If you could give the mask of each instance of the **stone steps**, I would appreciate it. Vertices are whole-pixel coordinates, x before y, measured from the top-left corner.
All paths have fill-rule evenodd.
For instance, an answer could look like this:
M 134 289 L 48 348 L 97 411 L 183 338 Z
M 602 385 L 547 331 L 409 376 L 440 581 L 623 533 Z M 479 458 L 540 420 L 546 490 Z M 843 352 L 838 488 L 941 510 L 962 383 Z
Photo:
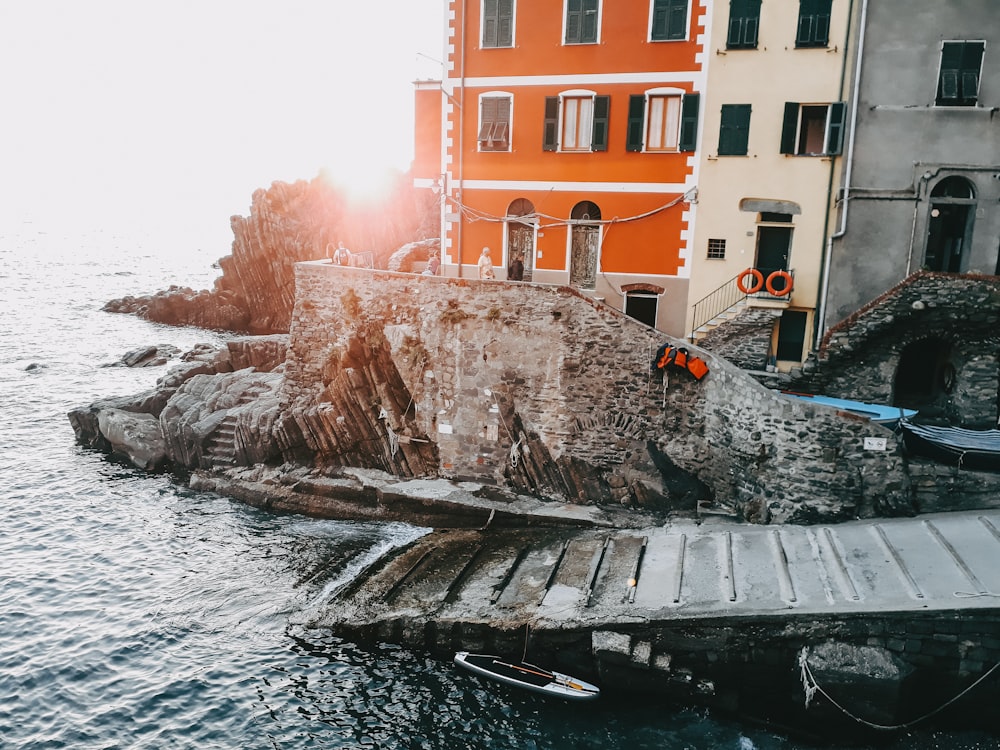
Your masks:
M 208 457 L 213 468 L 234 466 L 236 462 L 236 426 L 237 418 L 229 413 L 207 440 L 205 452 Z

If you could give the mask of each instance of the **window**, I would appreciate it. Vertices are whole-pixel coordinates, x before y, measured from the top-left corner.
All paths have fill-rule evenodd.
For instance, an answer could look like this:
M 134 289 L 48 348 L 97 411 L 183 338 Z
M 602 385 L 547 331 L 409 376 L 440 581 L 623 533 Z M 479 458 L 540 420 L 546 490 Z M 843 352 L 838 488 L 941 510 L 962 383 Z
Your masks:
M 751 108 L 751 104 L 728 104 L 722 106 L 721 113 L 718 155 L 748 155 L 748 139 Z
M 800 0 L 800 6 L 796 39 L 796 47 L 824 47 L 828 45 L 830 26 L 831 8 L 832 0 Z
M 753 49 L 757 48 L 761 0 L 730 0 L 730 11 L 727 41 L 727 49 Z
M 477 139 L 480 151 L 510 151 L 510 124 L 511 100 L 510 96 L 483 96 L 481 100 L 480 113 L 481 113 L 479 134 Z
M 598 34 L 598 18 L 599 0 L 566 0 L 566 21 L 565 44 L 597 43 Z
M 688 0 L 653 0 L 652 11 L 652 19 L 650 37 L 652 41 L 662 41 L 683 40 L 687 39 L 688 23 Z
M 982 41 L 943 42 L 935 105 L 941 106 L 975 106 L 977 102 L 982 59 L 985 45 Z
M 512 47 L 513 21 L 513 0 L 483 0 L 482 27 L 482 48 Z
M 780 149 L 780 153 L 786 154 L 820 156 L 840 154 L 842 147 L 845 112 L 845 102 L 816 105 L 804 105 L 786 101 Z
M 560 96 L 546 98 L 543 143 L 543 151 L 607 151 L 610 96 L 598 96 L 588 91 L 563 92 Z
M 708 242 L 707 259 L 725 259 L 726 243 L 726 239 L 709 239 Z
M 694 151 L 696 142 L 699 102 L 699 94 L 686 94 L 673 90 L 669 92 L 653 90 L 641 95 L 630 96 L 626 150 L 634 152 L 685 152 Z

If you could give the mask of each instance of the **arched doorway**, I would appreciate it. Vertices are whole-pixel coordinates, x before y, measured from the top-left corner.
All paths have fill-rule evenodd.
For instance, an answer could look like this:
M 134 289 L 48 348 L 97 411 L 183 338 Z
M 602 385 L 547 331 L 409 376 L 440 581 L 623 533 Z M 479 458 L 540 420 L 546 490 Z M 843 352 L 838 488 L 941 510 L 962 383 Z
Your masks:
M 949 393 L 954 386 L 956 373 L 951 361 L 952 343 L 942 338 L 925 338 L 908 344 L 901 353 L 895 376 L 892 403 L 896 406 L 919 409 L 924 415 L 932 415 L 935 404 Z
M 601 218 L 600 208 L 594 202 L 583 201 L 576 204 L 571 212 L 570 261 L 570 270 L 569 281 L 571 286 L 583 289 L 594 289 L 596 285 L 596 275 L 600 241 L 600 224 L 591 222 L 599 222 Z
M 514 200 L 508 208 L 506 222 L 506 264 L 509 268 L 511 261 L 517 258 L 523 262 L 523 281 L 532 281 L 533 263 L 535 256 L 535 239 L 536 225 L 535 210 L 532 202 L 526 199 L 520 198 Z
M 972 229 L 976 201 L 974 185 L 964 177 L 952 176 L 942 180 L 931 191 L 930 209 L 924 265 L 927 270 L 957 273 L 963 270 Z

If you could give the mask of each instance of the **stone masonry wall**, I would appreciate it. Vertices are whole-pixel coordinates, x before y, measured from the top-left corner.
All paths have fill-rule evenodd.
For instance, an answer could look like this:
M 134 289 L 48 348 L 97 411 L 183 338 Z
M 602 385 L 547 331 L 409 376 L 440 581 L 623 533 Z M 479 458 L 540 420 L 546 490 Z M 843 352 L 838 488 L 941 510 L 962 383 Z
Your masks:
M 566 287 L 456 279 L 335 267 L 322 261 L 296 266 L 296 299 L 277 436 L 286 458 L 374 466 L 401 476 L 439 475 L 499 484 L 545 498 L 582 503 L 619 503 L 663 510 L 690 508 L 703 499 L 733 506 L 743 515 L 758 521 L 808 522 L 913 512 L 897 444 L 886 429 L 848 414 L 780 397 L 713 354 L 691 347 L 712 369 L 700 383 L 684 372 L 652 373 L 650 366 L 657 348 L 669 338 Z M 864 450 L 865 437 L 888 437 L 886 450 Z
M 992 427 L 997 424 L 1000 369 L 1000 277 L 922 272 L 913 275 L 828 331 L 820 349 L 819 365 L 795 376 L 788 387 L 809 392 L 879 403 L 894 403 L 894 387 L 902 353 L 909 346 L 930 340 L 944 343 L 948 350 L 948 362 L 954 369 L 954 381 L 949 390 L 942 389 L 933 403 L 920 410 L 926 415 L 935 414 L 952 424 L 977 429 Z

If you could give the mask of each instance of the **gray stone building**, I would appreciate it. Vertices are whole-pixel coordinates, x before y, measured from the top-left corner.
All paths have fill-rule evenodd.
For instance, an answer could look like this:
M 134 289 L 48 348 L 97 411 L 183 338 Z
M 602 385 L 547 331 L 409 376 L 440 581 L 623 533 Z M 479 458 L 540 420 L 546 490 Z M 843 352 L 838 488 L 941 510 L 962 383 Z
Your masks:
M 825 331 L 918 270 L 995 275 L 998 271 L 998 242 L 1000 238 L 1000 57 L 995 46 L 1000 39 L 1000 16 L 996 3 L 983 0 L 913 0 L 906 4 L 860 1 L 856 13 L 854 81 L 838 215 L 830 232 L 828 267 L 820 326 Z

